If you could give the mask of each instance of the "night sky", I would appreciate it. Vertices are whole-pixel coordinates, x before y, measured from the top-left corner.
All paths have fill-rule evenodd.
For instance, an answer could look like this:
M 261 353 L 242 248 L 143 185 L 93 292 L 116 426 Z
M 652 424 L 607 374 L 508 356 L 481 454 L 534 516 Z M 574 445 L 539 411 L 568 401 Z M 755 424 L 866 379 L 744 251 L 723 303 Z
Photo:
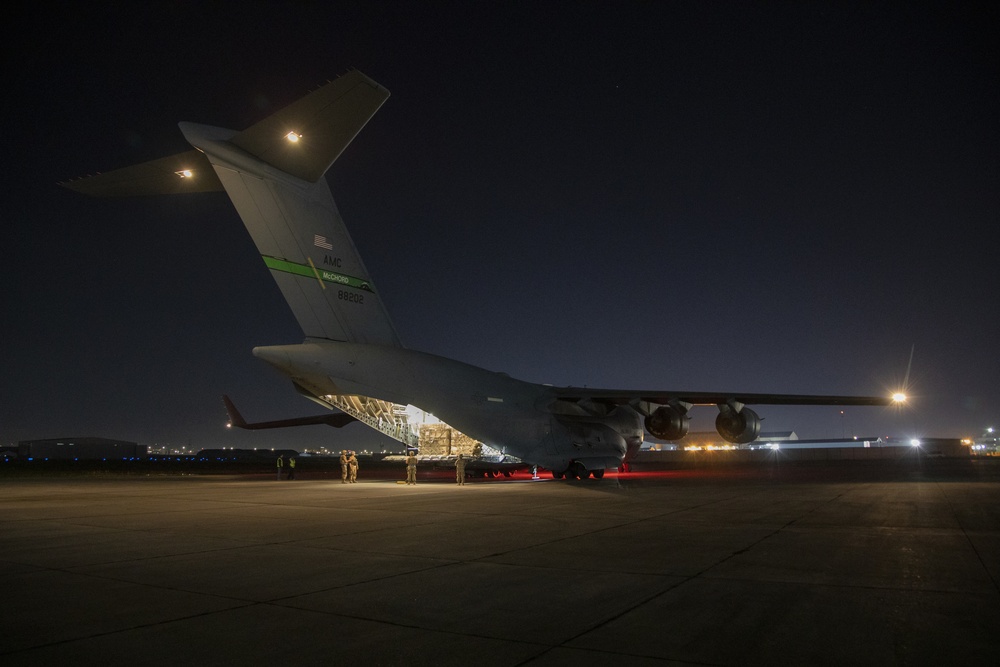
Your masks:
M 909 409 L 764 407 L 764 431 L 794 430 L 801 438 L 884 435 L 967 436 L 1000 422 L 997 221 L 1000 202 L 997 5 L 956 3 L 598 3 L 152 2 L 51 10 L 42 2 L 8 12 L 3 23 L 4 174 L 2 210 L 0 441 L 88 435 L 194 447 L 377 446 L 385 441 L 360 425 L 252 433 L 227 431 L 221 395 L 228 392 L 250 421 L 322 413 L 295 393 L 290 382 L 250 354 L 253 346 L 301 342 L 302 335 L 225 194 L 112 200 L 89 199 L 57 186 L 61 181 L 187 150 L 176 123 L 186 120 L 242 129 L 354 67 L 388 88 L 393 94 L 328 174 L 335 199 L 406 345 L 536 382 L 604 388 L 868 395 L 888 393 L 903 381 L 912 349 Z M 716 410 L 696 410 L 692 430 L 710 430 Z

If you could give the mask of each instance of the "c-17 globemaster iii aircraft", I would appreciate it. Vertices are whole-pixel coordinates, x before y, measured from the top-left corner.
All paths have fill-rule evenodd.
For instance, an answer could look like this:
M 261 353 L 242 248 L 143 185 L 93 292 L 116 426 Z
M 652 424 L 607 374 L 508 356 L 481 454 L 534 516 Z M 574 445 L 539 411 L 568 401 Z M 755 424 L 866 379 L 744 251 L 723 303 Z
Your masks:
M 182 121 L 179 128 L 194 150 L 63 184 L 70 189 L 99 197 L 226 191 L 304 333 L 303 343 L 257 347 L 252 352 L 289 377 L 299 392 L 328 408 L 337 408 L 413 447 L 417 440 L 406 413 L 417 408 L 490 449 L 551 471 L 555 477 L 602 477 L 606 469 L 619 467 L 643 444 L 644 430 L 663 440 L 681 439 L 688 429 L 690 408 L 703 405 L 718 407 L 717 430 L 727 442 L 746 444 L 758 438 L 762 421 L 750 404 L 882 406 L 892 399 L 880 397 L 764 394 L 731 392 L 639 391 L 563 387 L 533 384 L 458 361 L 404 348 L 334 202 L 324 174 L 389 96 L 389 91 L 358 71 L 351 71 L 241 132 Z

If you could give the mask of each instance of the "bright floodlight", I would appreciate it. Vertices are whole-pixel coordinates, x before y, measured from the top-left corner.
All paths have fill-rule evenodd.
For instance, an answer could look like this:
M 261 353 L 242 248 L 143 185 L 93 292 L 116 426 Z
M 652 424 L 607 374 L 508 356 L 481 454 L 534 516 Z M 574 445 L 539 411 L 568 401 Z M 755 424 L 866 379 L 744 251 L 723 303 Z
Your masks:
M 910 441 L 910 445 L 916 447 L 921 445 L 920 440 L 916 439 L 913 439 Z
M 298 142 L 301 137 L 301 135 L 291 130 L 286 136 L 287 140 L 293 143 Z
M 189 169 L 185 169 L 175 172 L 175 173 L 182 178 L 190 178 L 193 176 L 193 172 Z
M 892 400 L 896 403 L 902 403 L 907 400 L 907 396 L 901 392 L 897 392 L 892 395 Z

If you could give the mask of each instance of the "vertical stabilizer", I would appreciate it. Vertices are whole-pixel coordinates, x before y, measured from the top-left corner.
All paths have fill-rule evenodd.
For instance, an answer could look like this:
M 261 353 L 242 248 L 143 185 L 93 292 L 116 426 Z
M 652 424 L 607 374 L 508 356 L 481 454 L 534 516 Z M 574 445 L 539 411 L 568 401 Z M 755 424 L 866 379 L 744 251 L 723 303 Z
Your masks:
M 179 124 L 188 142 L 199 149 L 63 184 L 78 192 L 98 196 L 126 196 L 226 190 L 307 338 L 399 346 L 399 341 L 379 295 L 338 212 L 324 174 L 389 96 L 388 91 L 358 71 L 351 71 L 241 132 L 191 123 Z
M 389 91 L 355 70 L 301 98 L 242 132 L 192 123 L 179 124 L 185 137 L 196 149 L 137 165 L 63 183 L 69 189 L 99 197 L 172 194 L 226 190 L 306 337 L 369 344 L 399 346 L 399 340 L 370 276 L 337 210 L 324 174 L 389 96 Z
M 325 180 L 306 183 L 273 169 L 251 171 L 227 160 L 225 154 L 206 147 L 206 152 L 219 179 L 233 203 L 306 337 L 371 344 L 399 345 L 398 339 L 374 283 L 358 253 L 339 213 Z M 196 129 L 189 126 L 185 128 L 186 135 Z
M 400 345 L 377 290 L 348 233 L 323 175 L 387 98 L 389 92 L 356 70 L 330 83 L 240 133 L 184 122 L 180 127 L 190 143 L 205 153 L 307 337 L 372 344 Z

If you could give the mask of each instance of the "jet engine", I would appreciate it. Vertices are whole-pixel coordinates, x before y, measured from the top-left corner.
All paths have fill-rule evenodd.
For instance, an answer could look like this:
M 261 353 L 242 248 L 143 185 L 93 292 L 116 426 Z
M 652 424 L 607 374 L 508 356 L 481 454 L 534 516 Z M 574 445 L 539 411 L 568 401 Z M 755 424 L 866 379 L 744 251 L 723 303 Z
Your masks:
M 736 444 L 746 444 L 755 440 L 759 435 L 761 427 L 761 418 L 752 410 L 743 406 L 739 411 L 728 404 L 719 405 L 720 412 L 716 419 L 716 429 L 724 440 Z
M 644 419 L 644 424 L 647 431 L 655 437 L 664 440 L 677 440 L 688 433 L 690 418 L 682 406 L 663 405 Z

